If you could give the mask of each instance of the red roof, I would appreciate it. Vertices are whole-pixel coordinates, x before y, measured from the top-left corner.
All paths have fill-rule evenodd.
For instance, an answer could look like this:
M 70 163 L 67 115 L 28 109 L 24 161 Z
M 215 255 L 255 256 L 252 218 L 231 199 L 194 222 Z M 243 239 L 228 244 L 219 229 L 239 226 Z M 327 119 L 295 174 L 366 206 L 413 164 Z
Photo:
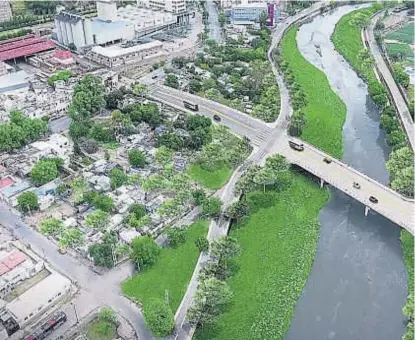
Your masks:
M 2 264 L 6 266 L 11 270 L 12 269 L 23 262 L 27 259 L 27 256 L 23 253 L 19 251 L 13 251 L 13 252 L 9 254 L 6 258 L 1 261 Z
M 22 40 L 5 45 L 0 45 L 0 60 L 3 61 L 25 56 L 55 48 L 55 44 L 50 40 L 44 37 L 34 37 L 28 39 Z
M 10 269 L 5 265 L 0 262 L 0 276 L 1 276 L 9 271 Z
M 0 179 L 0 189 L 2 189 L 9 186 L 10 185 L 14 184 L 14 183 L 13 179 L 9 177 L 5 177 L 5 178 Z
M 28 35 L 22 36 L 8 39 L 0 41 L 0 45 L 9 44 L 9 43 L 17 41 L 26 39 L 31 38 L 35 36 L 34 34 L 30 34 Z
M 55 58 L 62 59 L 68 59 L 72 58 L 72 54 L 71 51 L 61 50 L 59 50 L 59 49 L 55 51 L 54 56 Z

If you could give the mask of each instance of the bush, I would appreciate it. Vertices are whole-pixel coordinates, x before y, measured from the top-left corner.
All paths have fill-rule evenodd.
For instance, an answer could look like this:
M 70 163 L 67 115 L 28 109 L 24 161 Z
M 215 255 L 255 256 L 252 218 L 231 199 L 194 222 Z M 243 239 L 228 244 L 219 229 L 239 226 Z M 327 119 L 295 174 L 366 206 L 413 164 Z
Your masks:
M 128 156 L 130 165 L 135 168 L 140 168 L 144 167 L 147 163 L 146 157 L 145 156 L 143 152 L 139 150 L 133 150 L 129 152 Z
M 172 333 L 174 326 L 174 317 L 173 313 L 168 305 L 162 301 L 155 299 L 145 307 L 143 312 L 145 320 L 147 326 L 151 331 L 154 336 L 159 337 L 165 337 Z
M 176 228 L 172 227 L 167 229 L 167 236 L 169 244 L 171 247 L 175 248 L 180 245 L 186 242 L 187 236 L 187 229 L 186 227 Z
M 222 204 L 221 200 L 218 198 L 215 197 L 207 199 L 202 203 L 202 215 L 205 217 L 209 217 L 214 218 L 219 216 L 221 212 Z
M 26 191 L 28 192 L 24 192 L 18 196 L 18 199 L 17 199 L 20 210 L 25 212 L 28 211 L 32 211 L 38 209 L 38 200 L 37 196 L 34 192 L 30 191 Z
M 139 270 L 143 270 L 149 267 L 155 263 L 160 253 L 160 248 L 154 240 L 149 236 L 145 236 L 141 237 L 133 238 L 132 245 L 132 256 L 131 254 L 132 259 L 136 264 Z
M 31 172 L 31 180 L 36 186 L 40 186 L 53 180 L 57 178 L 59 174 L 57 163 L 53 160 L 48 159 L 44 159 L 37 162 L 33 168 Z
M 195 244 L 196 246 L 199 250 L 201 252 L 207 251 L 209 248 L 209 242 L 206 237 L 199 236 L 195 241 Z

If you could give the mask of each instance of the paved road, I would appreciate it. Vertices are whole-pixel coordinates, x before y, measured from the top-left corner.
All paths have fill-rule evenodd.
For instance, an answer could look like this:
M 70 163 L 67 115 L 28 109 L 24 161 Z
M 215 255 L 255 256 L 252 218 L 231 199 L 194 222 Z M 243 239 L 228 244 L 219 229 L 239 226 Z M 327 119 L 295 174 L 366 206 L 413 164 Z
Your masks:
M 207 1 L 206 4 L 206 8 L 209 15 L 208 22 L 209 20 L 209 26 L 208 24 L 210 38 L 213 38 L 217 43 L 221 43 L 223 40 L 223 38 L 219 21 L 218 9 L 216 4 L 212 1 Z
M 402 95 L 386 63 L 376 42 L 374 34 L 374 29 L 376 21 L 385 13 L 381 12 L 374 16 L 371 21 L 369 27 L 365 30 L 368 43 L 372 54 L 375 60 L 376 65 L 378 70 L 381 74 L 390 91 L 402 123 L 412 149 L 414 149 L 414 124 L 408 108 Z
M 134 303 L 123 297 L 120 291 L 120 282 L 131 275 L 132 269 L 129 263 L 117 267 L 101 276 L 95 273 L 79 261 L 68 255 L 60 255 L 56 246 L 46 238 L 34 230 L 23 223 L 19 216 L 10 211 L 6 205 L 0 203 L 0 223 L 12 230 L 13 234 L 24 243 L 30 245 L 32 249 L 43 257 L 56 269 L 71 278 L 80 288 L 80 296 L 74 301 L 80 318 L 84 317 L 92 310 L 100 306 L 108 305 L 130 321 L 138 335 L 140 339 L 154 339 L 145 326 L 141 312 Z M 64 331 L 73 325 L 68 322 L 59 331 Z

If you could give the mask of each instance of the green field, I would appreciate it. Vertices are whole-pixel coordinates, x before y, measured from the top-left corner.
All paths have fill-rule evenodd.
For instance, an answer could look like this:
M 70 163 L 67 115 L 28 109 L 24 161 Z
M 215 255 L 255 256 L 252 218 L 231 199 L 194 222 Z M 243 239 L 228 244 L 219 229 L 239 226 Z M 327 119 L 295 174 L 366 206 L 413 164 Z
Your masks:
M 387 51 L 388 55 L 391 57 L 398 56 L 402 56 L 402 58 L 412 58 L 411 61 L 414 57 L 414 51 L 406 44 L 391 43 L 387 43 L 385 44 Z
M 204 330 L 199 330 L 196 339 L 201 340 L 279 340 L 283 338 L 290 324 L 297 300 L 302 291 L 311 269 L 314 259 L 319 233 L 318 213 L 325 204 L 329 196 L 327 190 L 320 190 L 317 185 L 301 175 L 294 175 L 292 186 L 282 192 L 255 192 L 247 195 L 247 200 L 251 208 L 251 216 L 232 229 L 230 234 L 240 242 L 242 253 L 236 260 L 240 268 L 237 274 L 227 281 L 234 295 L 231 305 L 227 311 L 219 317 L 215 326 L 205 326 Z
M 297 47 L 296 40 L 297 27 L 293 27 L 287 32 L 282 41 L 281 46 L 281 54 L 283 59 L 288 63 L 290 68 L 293 72 L 297 83 L 302 87 L 306 95 L 307 100 L 307 104 L 304 109 L 307 120 L 306 125 L 302 133 L 301 138 L 338 158 L 342 157 L 342 129 L 346 115 L 346 106 L 331 88 L 325 74 L 312 65 L 302 56 Z
M 395 31 L 388 34 L 385 38 L 391 40 L 395 40 L 409 44 L 413 44 L 414 42 L 414 28 L 413 24 L 409 24 L 402 27 Z
M 125 295 L 135 299 L 144 307 L 153 299 L 160 299 L 164 301 L 167 291 L 170 306 L 174 314 L 182 299 L 197 262 L 199 255 L 199 251 L 195 244 L 195 239 L 199 236 L 207 235 L 208 221 L 202 220 L 195 223 L 189 226 L 187 240 L 185 243 L 175 248 L 163 248 L 155 265 L 126 281 L 122 285 L 122 290 Z
M 358 57 L 359 52 L 364 48 L 361 36 L 361 27 L 352 24 L 353 18 L 357 13 L 362 13 L 370 16 L 377 10 L 372 7 L 354 11 L 342 17 L 337 24 L 331 38 L 336 50 L 350 63 L 354 70 L 365 79 L 369 82 L 373 81 L 378 82 L 372 68 L 362 67 L 362 64 Z
M 190 165 L 189 172 L 193 179 L 199 183 L 206 188 L 211 189 L 218 189 L 222 187 L 230 178 L 232 174 L 232 169 L 225 164 L 220 168 L 213 171 L 208 170 L 203 168 L 202 166 L 198 164 Z
M 98 319 L 96 319 L 90 323 L 87 327 L 87 336 L 89 340 L 113 340 L 117 338 L 116 325 L 114 324 L 108 323 Z

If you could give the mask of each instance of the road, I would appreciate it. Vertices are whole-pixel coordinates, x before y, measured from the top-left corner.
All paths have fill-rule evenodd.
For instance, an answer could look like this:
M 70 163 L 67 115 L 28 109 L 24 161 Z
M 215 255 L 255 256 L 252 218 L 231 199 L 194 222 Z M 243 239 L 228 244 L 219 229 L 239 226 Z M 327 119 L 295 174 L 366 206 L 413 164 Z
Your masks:
M 370 50 L 374 58 L 376 66 L 383 78 L 389 89 L 404 129 L 412 149 L 414 150 L 414 124 L 408 108 L 402 95 L 384 59 L 375 39 L 374 30 L 376 22 L 385 13 L 381 12 L 373 17 L 368 27 L 365 31 Z
M 129 263 L 124 264 L 108 272 L 101 276 L 92 271 L 82 263 L 68 255 L 60 255 L 56 246 L 46 238 L 31 228 L 25 225 L 19 216 L 9 210 L 6 205 L 0 203 L 0 223 L 12 230 L 15 237 L 19 238 L 22 242 L 31 246 L 31 248 L 44 258 L 57 270 L 71 278 L 79 286 L 80 290 L 79 295 L 75 301 L 75 306 L 78 312 L 79 318 L 86 316 L 90 311 L 100 306 L 109 305 L 116 311 L 131 322 L 140 339 L 154 339 L 145 326 L 143 317 L 136 305 L 123 296 L 120 291 L 120 283 L 132 274 L 132 269 Z M 56 332 L 52 335 L 57 337 L 58 333 L 66 330 L 73 325 L 69 321 Z
M 223 40 L 221 29 L 219 22 L 219 18 L 217 5 L 212 1 L 207 1 L 206 4 L 207 8 L 206 9 L 209 14 L 208 23 L 209 21 L 208 29 L 209 27 L 209 34 L 210 38 L 213 38 L 217 43 L 221 43 Z

